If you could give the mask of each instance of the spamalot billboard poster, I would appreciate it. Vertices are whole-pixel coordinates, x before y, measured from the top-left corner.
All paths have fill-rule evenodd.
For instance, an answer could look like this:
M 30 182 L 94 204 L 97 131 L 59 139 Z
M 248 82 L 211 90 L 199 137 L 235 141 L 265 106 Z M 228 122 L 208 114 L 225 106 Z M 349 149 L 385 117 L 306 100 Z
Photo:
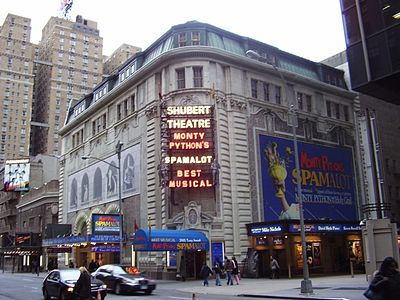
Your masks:
M 301 180 L 301 188 L 305 220 L 315 220 L 320 219 L 340 221 L 353 221 L 357 220 L 352 150 L 349 148 L 324 146 L 310 143 L 298 142 L 298 149 Z M 262 184 L 262 192 L 265 221 L 292 219 L 299 219 L 299 207 L 297 199 L 298 194 L 297 187 L 297 174 L 292 140 L 264 135 L 260 135 L 259 139 L 260 151 L 260 161 Z

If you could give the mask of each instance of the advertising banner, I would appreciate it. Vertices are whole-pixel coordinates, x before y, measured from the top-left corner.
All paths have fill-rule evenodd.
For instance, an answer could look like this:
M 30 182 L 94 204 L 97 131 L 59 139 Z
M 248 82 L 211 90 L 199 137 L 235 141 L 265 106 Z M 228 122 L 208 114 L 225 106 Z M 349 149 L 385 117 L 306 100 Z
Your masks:
M 30 166 L 29 159 L 18 159 L 16 160 L 8 160 L 5 162 L 4 177 L 4 190 L 9 191 L 29 191 Z
M 298 143 L 302 195 L 305 220 L 321 220 L 353 221 L 357 220 L 352 150 L 347 148 L 331 147 L 301 142 Z M 292 140 L 263 135 L 259 135 L 261 171 L 264 213 L 264 220 L 269 221 L 295 219 L 299 219 L 299 212 L 297 184 L 297 174 L 295 166 L 295 160 Z
M 93 214 L 92 217 L 92 234 L 95 235 L 119 235 L 121 223 L 121 220 L 119 215 L 106 214 Z

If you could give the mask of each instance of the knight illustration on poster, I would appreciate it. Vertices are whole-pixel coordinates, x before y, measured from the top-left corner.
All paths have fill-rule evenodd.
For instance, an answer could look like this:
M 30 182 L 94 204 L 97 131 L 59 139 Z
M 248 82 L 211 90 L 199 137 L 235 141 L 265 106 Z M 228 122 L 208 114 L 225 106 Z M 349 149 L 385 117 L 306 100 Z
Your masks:
M 302 142 L 298 142 L 299 150 L 300 176 L 305 219 L 312 220 L 324 218 L 328 220 L 353 221 L 357 219 L 353 167 L 352 149 L 342 147 L 332 147 Z M 264 215 L 265 221 L 283 220 L 287 219 L 294 220 L 299 219 L 299 208 L 297 196 L 297 174 L 293 150 L 293 144 L 291 140 L 264 135 L 260 135 L 260 161 L 262 180 Z

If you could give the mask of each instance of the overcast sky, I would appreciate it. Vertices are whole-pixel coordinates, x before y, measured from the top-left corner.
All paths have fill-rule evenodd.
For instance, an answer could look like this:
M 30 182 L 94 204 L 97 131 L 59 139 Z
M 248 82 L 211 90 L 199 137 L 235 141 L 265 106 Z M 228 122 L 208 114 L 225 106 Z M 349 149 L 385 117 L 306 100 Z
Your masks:
M 144 50 L 152 43 L 174 25 L 193 20 L 208 23 L 234 33 L 252 38 L 290 53 L 315 61 L 319 61 L 346 49 L 339 0 L 250 0 L 244 1 L 236 0 L 203 0 L 199 1 L 183 0 L 155 0 L 151 1 L 119 0 L 110 1 L 90 0 L 73 0 L 73 4 L 70 14 L 70 19 L 75 20 L 76 15 L 81 15 L 86 19 L 96 21 L 103 40 L 103 55 L 109 55 L 121 45 L 125 43 L 140 47 Z M 41 31 L 51 16 L 62 16 L 60 12 L 61 0 L 1 0 L 0 11 L 0 25 L 4 22 L 7 12 L 31 19 L 32 31 L 31 42 L 38 43 L 41 37 Z

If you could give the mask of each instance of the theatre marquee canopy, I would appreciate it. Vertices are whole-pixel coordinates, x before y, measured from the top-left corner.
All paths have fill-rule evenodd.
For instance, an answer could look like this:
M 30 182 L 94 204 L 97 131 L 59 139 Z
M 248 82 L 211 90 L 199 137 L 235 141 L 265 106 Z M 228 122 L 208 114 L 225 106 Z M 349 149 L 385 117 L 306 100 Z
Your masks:
M 150 230 L 146 229 L 142 229 L 137 231 L 133 237 L 133 246 L 136 251 L 162 251 L 195 250 L 209 250 L 209 241 L 205 234 L 199 231 L 193 230 L 159 230 L 155 229 Z

